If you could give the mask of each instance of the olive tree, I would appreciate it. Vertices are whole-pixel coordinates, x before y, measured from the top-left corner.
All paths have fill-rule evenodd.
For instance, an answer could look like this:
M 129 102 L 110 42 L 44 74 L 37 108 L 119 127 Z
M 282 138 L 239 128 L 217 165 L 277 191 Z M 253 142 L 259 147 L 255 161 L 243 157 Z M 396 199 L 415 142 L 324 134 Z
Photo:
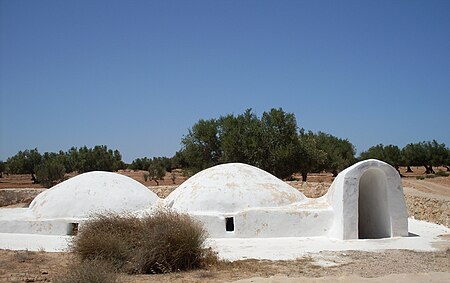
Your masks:
M 355 155 L 355 146 L 346 139 L 342 139 L 326 133 L 322 132 L 318 132 L 316 136 L 317 144 L 317 148 L 325 152 L 326 156 L 322 166 L 320 166 L 321 171 L 325 170 L 332 173 L 335 178 L 339 172 L 346 168 L 355 163 L 356 160 Z

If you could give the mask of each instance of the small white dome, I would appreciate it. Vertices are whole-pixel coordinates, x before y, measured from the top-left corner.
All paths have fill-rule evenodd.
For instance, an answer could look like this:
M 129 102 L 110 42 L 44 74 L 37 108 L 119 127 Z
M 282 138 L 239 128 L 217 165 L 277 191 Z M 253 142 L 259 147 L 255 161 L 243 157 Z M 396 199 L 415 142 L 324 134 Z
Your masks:
M 250 208 L 263 207 L 277 207 L 287 205 L 304 200 L 305 196 L 299 191 L 267 172 L 256 167 L 240 163 L 229 163 L 209 168 L 202 171 L 191 177 L 170 194 L 166 199 L 166 203 L 173 208 L 180 211 L 189 212 L 198 211 L 211 212 L 232 213 Z
M 38 195 L 30 204 L 30 208 L 37 217 L 46 218 L 80 218 L 88 216 L 93 213 L 109 211 L 115 213 L 140 210 L 148 208 L 158 202 L 159 197 L 142 184 L 126 176 L 116 173 L 95 171 L 78 175 L 47 190 Z

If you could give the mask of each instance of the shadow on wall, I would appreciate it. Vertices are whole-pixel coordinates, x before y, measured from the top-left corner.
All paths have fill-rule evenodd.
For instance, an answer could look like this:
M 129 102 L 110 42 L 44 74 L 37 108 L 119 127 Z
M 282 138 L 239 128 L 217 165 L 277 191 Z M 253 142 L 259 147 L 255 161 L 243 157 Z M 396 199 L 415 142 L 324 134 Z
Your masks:
M 386 238 L 391 237 L 391 223 L 389 213 L 387 194 L 387 178 L 383 171 L 378 169 L 367 169 L 360 178 L 359 185 L 358 210 L 358 239 L 369 239 Z
M 394 237 L 403 237 L 408 236 L 408 222 L 407 217 L 406 204 L 399 174 L 393 167 L 386 163 L 372 159 L 359 162 L 341 172 L 335 179 L 328 192 L 325 196 L 333 209 L 334 217 L 333 225 L 330 233 L 330 237 L 341 239 L 374 239 Z

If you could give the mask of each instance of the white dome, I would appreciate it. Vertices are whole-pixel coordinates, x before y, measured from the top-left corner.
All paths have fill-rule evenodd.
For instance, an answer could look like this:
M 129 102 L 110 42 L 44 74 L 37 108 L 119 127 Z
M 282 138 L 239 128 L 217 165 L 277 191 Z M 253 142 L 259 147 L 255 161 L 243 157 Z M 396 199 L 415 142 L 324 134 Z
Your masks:
M 305 196 L 294 188 L 267 172 L 253 166 L 239 163 L 230 163 L 217 166 L 203 170 L 187 180 L 169 195 L 166 199 L 166 203 L 174 209 L 185 212 L 194 212 L 209 211 L 225 213 L 231 213 L 243 210 L 248 208 L 265 207 L 277 207 L 287 205 L 304 200 Z
M 46 218 L 79 218 L 88 216 L 93 213 L 105 211 L 118 213 L 128 211 L 134 211 L 148 208 L 158 202 L 159 197 L 142 184 L 128 177 L 116 173 L 95 171 L 78 175 L 47 190 L 38 195 L 30 204 L 30 208 L 37 217 Z

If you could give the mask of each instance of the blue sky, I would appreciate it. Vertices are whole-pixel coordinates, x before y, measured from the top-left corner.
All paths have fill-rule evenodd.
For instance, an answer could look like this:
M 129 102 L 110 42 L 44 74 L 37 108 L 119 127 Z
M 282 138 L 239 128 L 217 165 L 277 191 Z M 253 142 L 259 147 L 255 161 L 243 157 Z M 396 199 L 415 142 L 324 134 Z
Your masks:
M 299 127 L 314 131 L 320 130 L 351 141 L 359 152 L 379 143 L 403 146 L 408 143 L 435 139 L 450 146 L 450 1 L 158 1 L 48 1 L 0 0 L 0 161 L 22 150 L 37 147 L 40 152 L 66 150 L 73 146 L 104 144 L 111 148 L 120 150 L 125 161 L 129 162 L 138 157 L 171 156 L 180 148 L 181 138 L 193 124 L 202 118 L 214 118 L 231 113 L 239 114 L 250 107 L 258 114 L 279 107 L 296 115 Z

